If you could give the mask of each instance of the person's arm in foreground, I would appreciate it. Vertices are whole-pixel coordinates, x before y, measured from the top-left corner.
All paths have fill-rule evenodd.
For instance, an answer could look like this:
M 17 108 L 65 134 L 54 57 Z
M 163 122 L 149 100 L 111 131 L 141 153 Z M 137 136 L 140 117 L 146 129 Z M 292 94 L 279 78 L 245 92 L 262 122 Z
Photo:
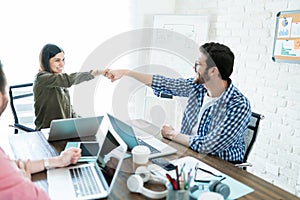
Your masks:
M 59 155 L 61 156 L 52 157 L 48 158 L 48 162 L 49 166 L 48 167 L 50 168 L 65 167 L 71 164 L 76 164 L 81 155 L 81 149 L 77 148 L 71 148 L 64 151 Z M 44 170 L 45 168 L 44 164 L 44 160 L 29 161 L 29 160 L 25 162 L 24 161 L 24 165 L 30 165 L 29 170 L 31 174 L 39 172 Z M 22 161 L 17 161 L 20 162 Z
M 45 170 L 44 162 L 43 160 L 31 161 L 23 161 L 19 160 L 17 161 L 13 161 L 5 154 L 0 147 L 0 164 L 1 168 L 0 173 L 0 194 L 1 198 L 6 199 L 49 199 L 48 195 L 40 188 L 39 188 L 31 182 L 31 174 L 41 171 Z M 66 166 L 70 164 L 75 164 L 81 156 L 81 150 L 76 148 L 72 148 L 72 149 L 62 152 L 60 156 L 49 158 L 49 167 L 62 167 Z

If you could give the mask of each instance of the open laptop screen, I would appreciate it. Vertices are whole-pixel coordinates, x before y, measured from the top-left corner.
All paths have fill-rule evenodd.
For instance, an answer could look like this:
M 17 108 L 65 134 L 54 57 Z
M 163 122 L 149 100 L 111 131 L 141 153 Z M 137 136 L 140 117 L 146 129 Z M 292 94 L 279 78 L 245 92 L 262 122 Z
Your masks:
M 130 126 L 118 119 L 108 114 L 109 119 L 114 129 L 124 141 L 128 146 L 128 149 L 131 151 L 135 146 L 139 145 L 137 141 L 133 130 L 131 126 Z
M 52 120 L 50 125 L 50 129 L 48 141 L 65 140 L 65 139 L 74 138 L 78 138 L 96 135 L 104 116 L 95 116 L 93 117 L 76 118 L 58 119 Z
M 116 139 L 113 136 L 109 130 L 108 131 L 106 137 L 102 145 L 101 150 L 97 159 L 97 163 L 99 167 L 100 167 L 108 185 L 109 186 L 110 186 L 116 170 L 120 159 L 122 159 L 123 153 L 122 149 L 120 145 Z

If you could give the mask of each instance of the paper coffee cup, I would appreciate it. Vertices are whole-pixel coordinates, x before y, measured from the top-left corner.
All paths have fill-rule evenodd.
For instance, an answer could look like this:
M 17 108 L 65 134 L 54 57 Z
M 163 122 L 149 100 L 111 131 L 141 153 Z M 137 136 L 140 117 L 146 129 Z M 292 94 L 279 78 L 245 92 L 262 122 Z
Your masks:
M 132 152 L 133 162 L 140 165 L 147 164 L 149 159 L 150 151 L 149 147 L 141 145 L 138 145 L 133 148 L 131 152 Z

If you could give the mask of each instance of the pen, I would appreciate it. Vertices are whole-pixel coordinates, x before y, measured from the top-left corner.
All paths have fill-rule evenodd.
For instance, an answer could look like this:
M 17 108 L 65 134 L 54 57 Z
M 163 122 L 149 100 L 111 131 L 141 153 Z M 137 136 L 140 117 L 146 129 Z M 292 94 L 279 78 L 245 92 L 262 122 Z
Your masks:
M 178 166 L 177 164 L 175 168 L 176 172 L 176 177 L 177 189 L 180 190 L 179 177 L 178 170 Z
M 172 179 L 170 175 L 167 173 L 166 176 L 170 183 L 171 183 L 171 179 Z
M 224 177 L 221 175 L 217 175 L 213 173 L 212 172 L 199 167 L 196 168 L 198 169 L 205 172 L 210 174 L 216 177 Z
M 223 181 L 226 177 L 223 177 L 223 178 L 219 180 L 219 182 Z
M 184 188 L 185 190 L 189 189 L 190 184 L 192 177 L 193 176 L 189 175 L 187 180 L 184 185 Z
M 173 188 L 173 190 L 177 190 L 177 184 L 175 180 L 176 179 L 171 178 L 171 177 L 167 172 L 166 176 L 169 181 L 171 184 Z
M 183 172 L 184 168 L 186 164 L 187 163 L 184 163 L 179 174 L 180 177 Z
M 172 187 L 173 185 L 173 190 L 178 190 L 177 184 L 175 180 L 175 179 L 172 178 L 171 181 Z
M 191 167 L 188 173 L 188 177 L 189 177 L 192 171 L 192 169 Z
M 179 177 L 180 188 L 183 189 L 184 189 L 185 182 L 184 173 L 182 173 Z

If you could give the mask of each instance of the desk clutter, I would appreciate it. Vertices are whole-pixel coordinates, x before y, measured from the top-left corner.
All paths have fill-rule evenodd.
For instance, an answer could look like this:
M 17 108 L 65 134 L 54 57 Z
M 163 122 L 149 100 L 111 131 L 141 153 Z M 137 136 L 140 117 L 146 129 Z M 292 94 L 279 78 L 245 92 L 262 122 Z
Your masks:
M 169 181 L 166 185 L 168 191 L 167 195 L 167 199 L 170 200 L 177 199 L 188 200 L 189 198 L 190 183 L 192 179 L 191 168 L 187 174 L 184 172 L 184 168 L 186 163 L 184 163 L 179 172 L 179 168 L 178 165 L 175 165 L 175 170 L 176 176 L 174 179 L 170 174 L 166 173 L 166 176 Z
M 210 199 L 203 196 L 210 196 L 211 200 L 213 195 L 217 198 L 214 199 L 220 199 L 220 194 L 225 200 L 237 199 L 241 197 L 254 191 L 253 189 L 208 165 L 193 157 L 188 156 L 171 161 L 170 161 L 176 168 L 168 171 L 159 166 L 155 164 L 148 165 L 147 169 L 148 168 L 154 175 L 166 178 L 168 179 L 166 186 L 167 190 L 167 199 L 176 199 L 177 197 L 180 199 L 186 199 L 195 200 L 203 198 L 204 199 Z M 173 198 L 169 198 L 168 195 L 172 197 Z

